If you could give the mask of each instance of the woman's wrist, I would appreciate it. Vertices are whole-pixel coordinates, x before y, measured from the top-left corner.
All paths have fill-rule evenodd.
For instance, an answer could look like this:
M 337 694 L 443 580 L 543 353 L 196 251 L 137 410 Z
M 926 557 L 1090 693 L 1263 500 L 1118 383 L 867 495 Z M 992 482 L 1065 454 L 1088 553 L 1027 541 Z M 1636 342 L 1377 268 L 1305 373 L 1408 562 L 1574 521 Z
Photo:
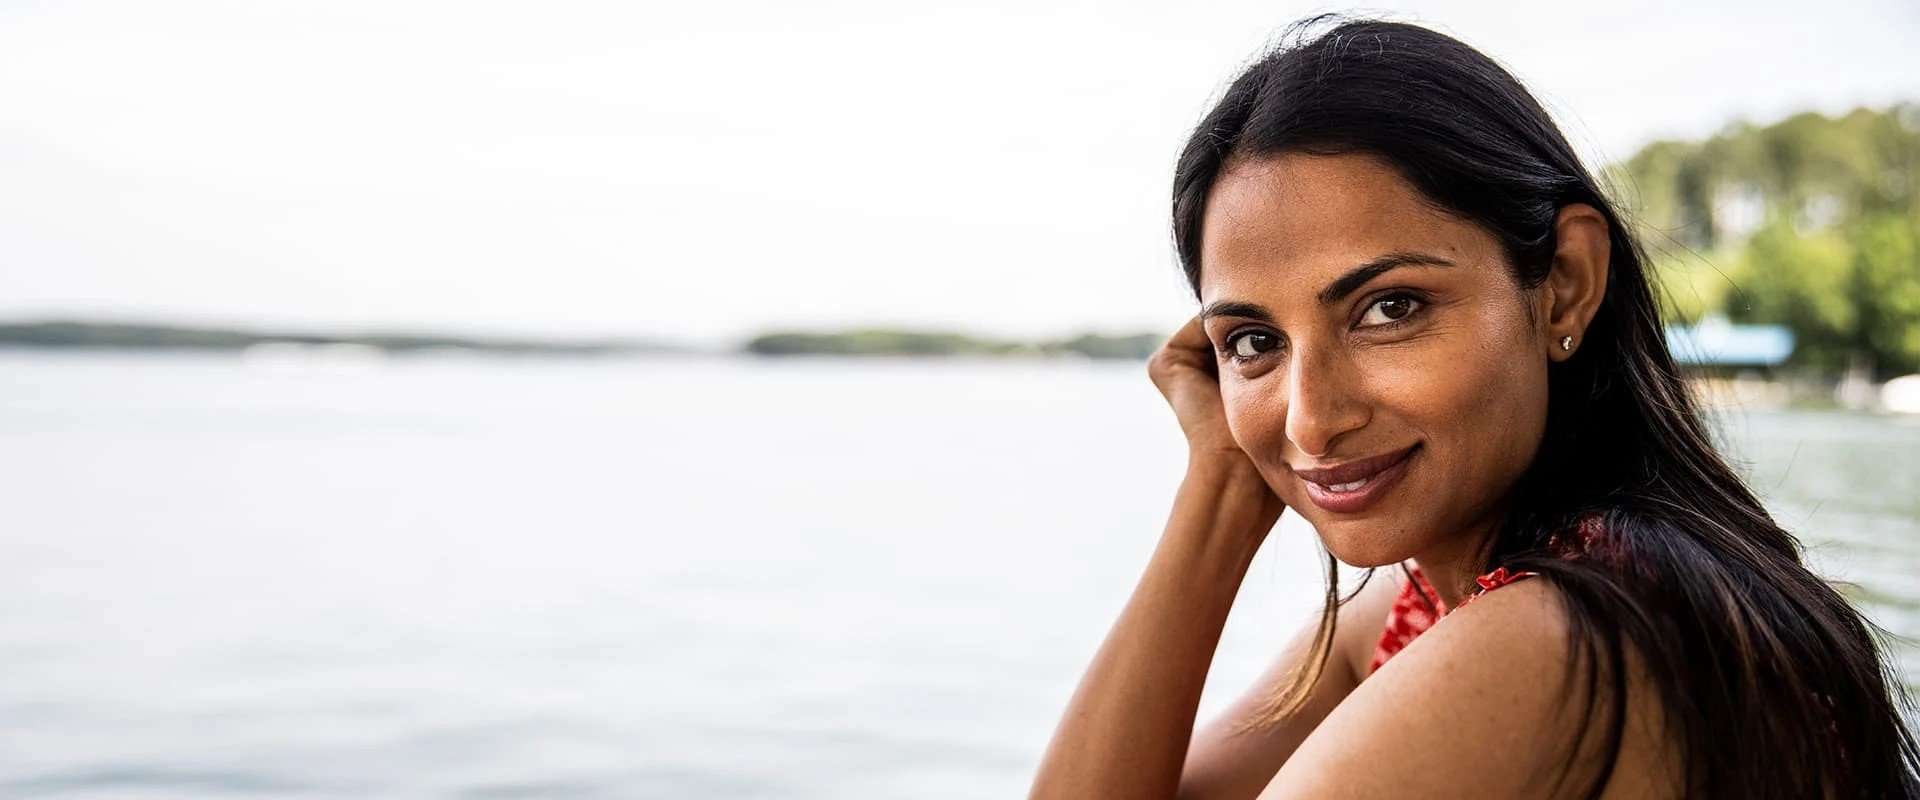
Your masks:
M 1221 537 L 1245 543 L 1249 548 L 1257 549 L 1274 526 L 1285 507 L 1256 468 L 1241 454 L 1211 454 L 1197 451 L 1191 455 L 1175 512 L 1176 522 L 1184 523 L 1182 527 L 1195 528 L 1210 538 Z

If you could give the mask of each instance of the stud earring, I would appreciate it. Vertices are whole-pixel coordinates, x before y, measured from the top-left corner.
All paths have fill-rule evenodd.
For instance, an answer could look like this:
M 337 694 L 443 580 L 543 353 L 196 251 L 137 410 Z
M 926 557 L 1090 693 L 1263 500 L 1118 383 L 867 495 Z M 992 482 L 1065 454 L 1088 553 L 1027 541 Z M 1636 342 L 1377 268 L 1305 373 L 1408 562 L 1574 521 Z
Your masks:
M 1564 337 L 1559 341 L 1560 346 L 1563 351 L 1569 351 L 1572 349 L 1573 337 L 1569 335 Z

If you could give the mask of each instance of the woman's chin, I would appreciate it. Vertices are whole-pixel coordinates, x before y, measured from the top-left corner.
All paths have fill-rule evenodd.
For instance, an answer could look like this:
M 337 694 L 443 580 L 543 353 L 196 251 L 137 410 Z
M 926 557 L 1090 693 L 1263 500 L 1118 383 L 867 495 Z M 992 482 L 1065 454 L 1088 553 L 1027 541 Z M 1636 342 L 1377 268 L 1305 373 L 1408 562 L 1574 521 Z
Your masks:
M 1357 568 L 1379 567 L 1394 564 L 1417 555 L 1409 547 L 1409 541 L 1404 535 L 1404 528 L 1381 524 L 1376 521 L 1359 520 L 1314 524 L 1323 545 L 1331 555 L 1342 563 Z

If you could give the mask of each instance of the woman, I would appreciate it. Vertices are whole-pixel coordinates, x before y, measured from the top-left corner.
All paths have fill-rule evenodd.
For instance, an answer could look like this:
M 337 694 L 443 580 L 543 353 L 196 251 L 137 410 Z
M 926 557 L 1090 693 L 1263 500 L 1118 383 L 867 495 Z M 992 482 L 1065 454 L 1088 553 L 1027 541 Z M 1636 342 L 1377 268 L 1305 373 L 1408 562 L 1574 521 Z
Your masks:
M 1035 780 L 1038 797 L 1920 797 L 1920 752 L 1900 716 L 1907 703 L 1876 645 L 1876 628 L 1801 563 L 1798 542 L 1776 524 L 1712 446 L 1666 348 L 1640 246 L 1548 116 L 1511 74 L 1461 42 L 1421 27 L 1382 21 L 1337 21 L 1314 38 L 1299 35 L 1238 77 L 1192 135 L 1177 165 L 1172 208 L 1177 249 L 1201 310 L 1148 363 L 1190 442 L 1190 461 L 1166 529 L 1136 590 L 1073 697 Z M 1194 735 L 1194 716 L 1211 655 L 1248 562 L 1285 507 L 1312 523 L 1329 554 L 1326 612 L 1286 648 L 1270 673 L 1221 717 Z M 1333 560 L 1390 571 L 1341 599 Z M 1295 26 L 1304 35 L 1328 22 L 1318 17 Z

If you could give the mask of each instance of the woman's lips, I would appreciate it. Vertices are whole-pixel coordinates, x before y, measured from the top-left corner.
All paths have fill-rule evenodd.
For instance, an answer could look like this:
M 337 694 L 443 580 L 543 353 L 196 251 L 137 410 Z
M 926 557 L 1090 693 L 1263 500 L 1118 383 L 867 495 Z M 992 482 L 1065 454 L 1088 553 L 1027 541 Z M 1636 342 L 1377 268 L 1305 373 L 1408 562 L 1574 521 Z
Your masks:
M 1313 470 L 1296 470 L 1311 500 L 1326 511 L 1337 513 L 1354 513 L 1369 507 L 1394 486 L 1409 468 L 1411 459 L 1421 446 L 1417 443 L 1404 450 L 1360 460 L 1336 468 Z

